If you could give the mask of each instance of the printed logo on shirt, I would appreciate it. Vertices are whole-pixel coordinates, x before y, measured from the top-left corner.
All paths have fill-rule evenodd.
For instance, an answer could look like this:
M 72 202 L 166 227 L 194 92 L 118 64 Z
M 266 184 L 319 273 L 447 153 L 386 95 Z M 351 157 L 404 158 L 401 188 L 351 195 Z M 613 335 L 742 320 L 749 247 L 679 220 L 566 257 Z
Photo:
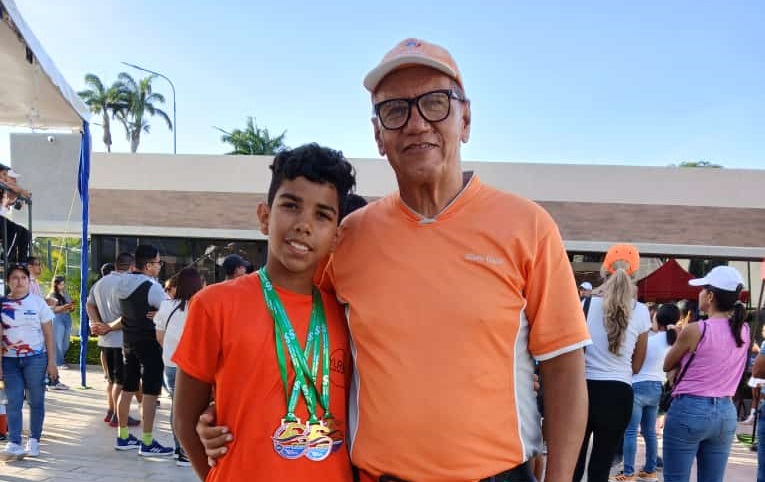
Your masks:
M 339 376 L 330 377 L 330 379 L 334 385 L 339 387 L 344 388 L 345 384 L 345 372 L 348 366 L 349 361 L 345 350 L 341 348 L 332 352 L 330 356 L 330 371 L 335 373 Z
M 497 265 L 497 266 L 505 264 L 505 260 L 499 257 L 489 255 L 485 255 L 470 253 L 464 255 L 464 259 L 470 262 L 485 264 Z

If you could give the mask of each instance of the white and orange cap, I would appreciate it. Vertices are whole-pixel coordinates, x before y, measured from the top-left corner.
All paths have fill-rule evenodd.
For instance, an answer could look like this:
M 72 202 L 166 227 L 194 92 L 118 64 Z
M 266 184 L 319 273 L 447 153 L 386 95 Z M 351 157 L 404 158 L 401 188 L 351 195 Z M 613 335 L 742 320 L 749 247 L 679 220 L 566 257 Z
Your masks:
M 442 72 L 453 78 L 463 90 L 462 78 L 456 63 L 450 53 L 443 47 L 420 39 L 408 38 L 399 43 L 383 57 L 380 63 L 365 76 L 363 83 L 365 88 L 373 94 L 381 81 L 389 74 L 401 68 L 418 65 L 429 67 Z
M 603 262 L 603 268 L 612 275 L 616 270 L 613 265 L 617 262 L 624 262 L 628 265 L 625 270 L 629 275 L 633 275 L 639 269 L 640 263 L 639 251 L 636 247 L 630 244 L 617 244 L 610 247 Z

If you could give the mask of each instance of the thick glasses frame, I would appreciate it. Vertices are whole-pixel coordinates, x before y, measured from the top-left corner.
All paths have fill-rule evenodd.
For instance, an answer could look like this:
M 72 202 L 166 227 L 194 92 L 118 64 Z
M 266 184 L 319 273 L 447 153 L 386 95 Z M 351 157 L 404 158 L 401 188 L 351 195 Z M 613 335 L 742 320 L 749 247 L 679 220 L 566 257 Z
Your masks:
M 398 130 L 406 126 L 411 117 L 412 107 L 415 104 L 421 117 L 429 122 L 439 122 L 448 118 L 451 112 L 451 102 L 448 104 L 445 115 L 435 118 L 428 117 L 423 111 L 419 101 L 426 97 L 435 94 L 446 94 L 449 100 L 453 99 L 463 102 L 467 100 L 463 95 L 452 89 L 441 89 L 427 92 L 413 98 L 398 98 L 382 101 L 374 105 L 374 113 L 384 128 L 390 130 Z M 380 113 L 383 108 L 388 104 L 406 102 L 408 107 L 407 114 L 402 123 L 394 125 L 387 125 Z

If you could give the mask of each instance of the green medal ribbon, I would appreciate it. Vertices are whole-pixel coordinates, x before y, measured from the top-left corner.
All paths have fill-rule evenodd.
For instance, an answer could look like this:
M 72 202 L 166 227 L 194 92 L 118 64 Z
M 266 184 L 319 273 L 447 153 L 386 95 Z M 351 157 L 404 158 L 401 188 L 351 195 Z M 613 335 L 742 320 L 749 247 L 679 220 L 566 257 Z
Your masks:
M 333 418 L 330 409 L 330 395 L 329 372 L 330 361 L 328 332 L 322 299 L 318 290 L 314 287 L 311 316 L 306 341 L 305 349 L 301 350 L 299 342 L 283 306 L 264 268 L 261 268 L 258 272 L 266 304 L 274 321 L 276 353 L 287 402 L 287 412 L 284 418 L 285 421 L 293 422 L 299 420 L 294 412 L 298 402 L 299 394 L 303 394 L 309 416 L 308 424 L 316 424 L 320 422 L 316 412 L 317 399 L 323 410 L 322 420 Z M 285 344 L 296 376 L 291 391 L 289 387 L 287 363 L 284 348 Z M 319 397 L 318 384 L 318 371 L 321 356 L 322 374 L 321 391 Z M 308 361 L 309 357 L 312 362 L 309 368 Z

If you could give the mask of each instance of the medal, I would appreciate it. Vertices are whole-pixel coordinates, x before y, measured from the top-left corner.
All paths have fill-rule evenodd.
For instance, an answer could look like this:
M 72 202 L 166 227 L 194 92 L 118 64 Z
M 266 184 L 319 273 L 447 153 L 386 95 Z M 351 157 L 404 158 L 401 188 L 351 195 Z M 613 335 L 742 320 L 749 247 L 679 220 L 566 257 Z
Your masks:
M 328 436 L 330 430 L 322 423 L 320 423 L 309 427 L 308 441 L 305 453 L 305 457 L 313 461 L 320 461 L 326 459 L 333 451 L 333 439 Z
M 304 456 L 310 460 L 318 462 L 324 460 L 340 448 L 344 440 L 343 433 L 335 427 L 335 420 L 330 411 L 330 390 L 329 369 L 330 365 L 328 329 L 320 293 L 314 287 L 312 308 L 305 348 L 301 350 L 299 342 L 283 306 L 268 277 L 264 267 L 258 271 L 265 300 L 274 321 L 276 352 L 287 403 L 287 412 L 272 436 L 273 446 L 277 454 L 286 459 L 293 460 Z M 303 395 L 309 415 L 308 421 L 304 425 L 294 413 L 301 394 Z M 295 375 L 291 390 L 289 386 L 287 363 L 284 346 L 286 346 Z M 321 420 L 316 413 L 317 401 L 323 410 Z M 321 381 L 319 385 L 319 364 L 322 368 Z
M 281 457 L 288 459 L 296 459 L 304 455 L 308 439 L 309 430 L 305 425 L 301 424 L 299 418 L 294 422 L 289 422 L 282 420 L 280 426 L 277 428 L 272 437 L 274 449 Z

